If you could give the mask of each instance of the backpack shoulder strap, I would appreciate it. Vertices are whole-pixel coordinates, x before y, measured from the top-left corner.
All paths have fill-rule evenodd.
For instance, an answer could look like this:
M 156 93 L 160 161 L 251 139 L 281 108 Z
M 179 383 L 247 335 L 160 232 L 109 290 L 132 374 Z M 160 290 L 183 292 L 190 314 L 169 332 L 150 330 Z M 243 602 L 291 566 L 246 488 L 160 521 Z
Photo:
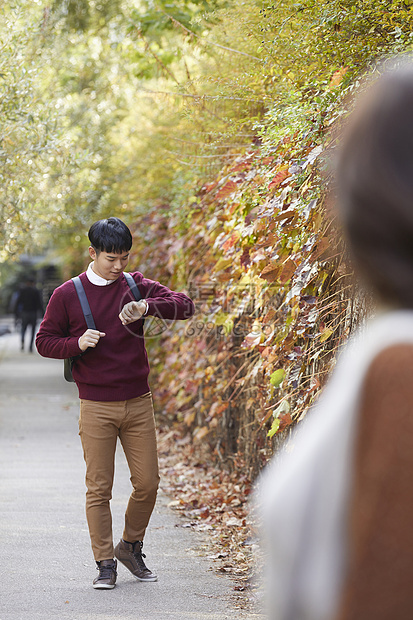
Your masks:
M 124 275 L 127 282 L 136 301 L 142 300 L 142 296 L 138 287 L 134 279 L 131 275 L 132 274 L 128 273 L 124 272 Z
M 139 300 L 143 299 L 140 291 L 138 286 L 133 278 L 130 273 L 124 272 L 124 276 L 127 282 L 136 301 L 141 301 Z M 142 319 L 142 325 L 144 325 L 145 321 L 145 320 L 142 316 L 141 321 Z
M 78 295 L 84 316 L 88 329 L 96 329 L 96 328 L 87 297 L 83 286 L 79 276 L 75 276 L 77 277 L 72 278 L 76 291 Z

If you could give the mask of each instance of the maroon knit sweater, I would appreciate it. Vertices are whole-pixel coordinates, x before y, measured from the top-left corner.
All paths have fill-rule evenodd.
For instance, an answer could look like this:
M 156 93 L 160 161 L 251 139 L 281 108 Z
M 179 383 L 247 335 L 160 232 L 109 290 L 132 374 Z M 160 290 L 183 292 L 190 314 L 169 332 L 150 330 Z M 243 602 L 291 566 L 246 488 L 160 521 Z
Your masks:
M 135 300 L 123 275 L 118 280 L 108 286 L 99 286 L 91 283 L 84 272 L 80 277 L 88 299 L 97 330 L 105 333 L 95 348 L 89 348 L 75 363 L 73 373 L 81 399 L 100 401 L 115 401 L 126 400 L 137 397 L 149 391 L 148 379 L 149 367 L 144 341 L 142 319 L 123 327 L 118 316 L 124 305 Z M 78 339 L 87 329 L 79 299 L 71 279 L 55 290 L 48 304 L 45 315 L 36 337 L 36 346 L 41 356 L 62 359 L 78 355 L 82 352 L 78 345 Z M 148 302 L 148 316 L 154 316 L 166 319 L 186 319 L 194 314 L 194 304 L 185 294 L 174 292 L 157 282 L 144 278 L 140 272 L 132 272 L 143 298 Z

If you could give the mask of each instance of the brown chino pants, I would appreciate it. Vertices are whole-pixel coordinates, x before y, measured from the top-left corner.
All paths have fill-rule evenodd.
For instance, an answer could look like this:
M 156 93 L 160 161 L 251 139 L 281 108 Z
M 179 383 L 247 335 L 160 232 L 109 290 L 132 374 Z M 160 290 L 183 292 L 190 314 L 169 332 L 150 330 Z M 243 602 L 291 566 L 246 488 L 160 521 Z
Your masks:
M 107 402 L 80 400 L 79 434 L 81 438 L 86 466 L 86 513 L 94 558 L 99 561 L 113 558 L 114 553 L 110 504 L 113 482 L 116 444 L 119 436 L 130 470 L 133 490 L 126 509 L 123 538 L 130 542 L 143 539 L 155 502 L 159 482 L 157 452 L 153 406 L 151 393 L 125 401 Z

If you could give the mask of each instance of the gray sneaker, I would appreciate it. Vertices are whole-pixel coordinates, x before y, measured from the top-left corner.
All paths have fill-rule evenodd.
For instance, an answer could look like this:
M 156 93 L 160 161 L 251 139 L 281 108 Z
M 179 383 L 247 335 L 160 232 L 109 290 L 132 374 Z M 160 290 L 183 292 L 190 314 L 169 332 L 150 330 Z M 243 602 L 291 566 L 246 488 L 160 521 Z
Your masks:
M 98 589 L 112 589 L 115 587 L 117 574 L 116 568 L 117 568 L 117 560 L 104 560 L 102 561 L 96 562 L 99 573 L 98 577 L 95 578 L 93 582 L 93 588 Z
M 148 569 L 145 564 L 143 558 L 147 557 L 142 553 L 143 541 L 137 541 L 134 543 L 127 543 L 122 539 L 115 548 L 115 556 L 134 576 L 137 580 L 144 582 L 152 582 L 157 581 L 157 576 Z

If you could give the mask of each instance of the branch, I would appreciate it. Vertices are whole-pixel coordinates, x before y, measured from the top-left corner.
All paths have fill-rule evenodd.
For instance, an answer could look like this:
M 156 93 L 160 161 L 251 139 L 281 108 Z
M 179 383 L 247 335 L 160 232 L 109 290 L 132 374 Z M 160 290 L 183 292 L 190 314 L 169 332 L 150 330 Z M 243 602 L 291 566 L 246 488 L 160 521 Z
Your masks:
M 155 59 L 157 63 L 161 66 L 176 83 L 176 84 L 180 85 L 178 81 L 173 73 L 162 61 L 155 52 L 151 48 L 149 43 L 145 38 L 141 31 L 138 31 L 138 35 L 142 38 L 143 41 L 145 46 L 145 50 L 149 52 Z
M 200 40 L 207 45 L 212 45 L 224 50 L 227 51 L 238 54 L 243 55 L 252 59 L 262 62 L 262 59 L 259 58 L 244 52 L 215 43 L 214 42 L 205 40 L 204 38 L 185 27 L 184 25 L 175 18 L 167 13 L 162 11 L 172 22 L 181 27 L 184 31 Z
M 245 147 L 245 143 L 236 144 L 232 144 L 214 145 L 210 143 L 206 142 L 196 142 L 182 139 L 171 136 L 169 136 L 169 138 L 175 141 L 181 142 L 186 144 L 190 144 L 194 145 L 217 149 L 223 148 L 227 149 L 234 148 L 239 148 L 237 147 L 243 148 Z
M 175 92 L 167 91 L 156 91 L 143 88 L 140 88 L 139 91 L 150 94 L 159 95 L 157 94 L 173 96 L 186 97 L 192 98 L 200 100 L 228 100 L 248 102 L 259 103 L 266 103 L 266 100 L 262 99 L 250 99 L 242 97 L 233 97 L 218 95 L 203 95 L 184 93 Z
M 221 158 L 225 156 L 226 160 L 236 158 L 240 156 L 240 153 L 231 154 L 219 153 L 215 155 L 195 155 L 187 154 L 185 155 L 189 158 L 202 159 L 217 159 Z M 164 150 L 168 153 L 174 155 L 178 156 L 182 154 L 165 148 Z

